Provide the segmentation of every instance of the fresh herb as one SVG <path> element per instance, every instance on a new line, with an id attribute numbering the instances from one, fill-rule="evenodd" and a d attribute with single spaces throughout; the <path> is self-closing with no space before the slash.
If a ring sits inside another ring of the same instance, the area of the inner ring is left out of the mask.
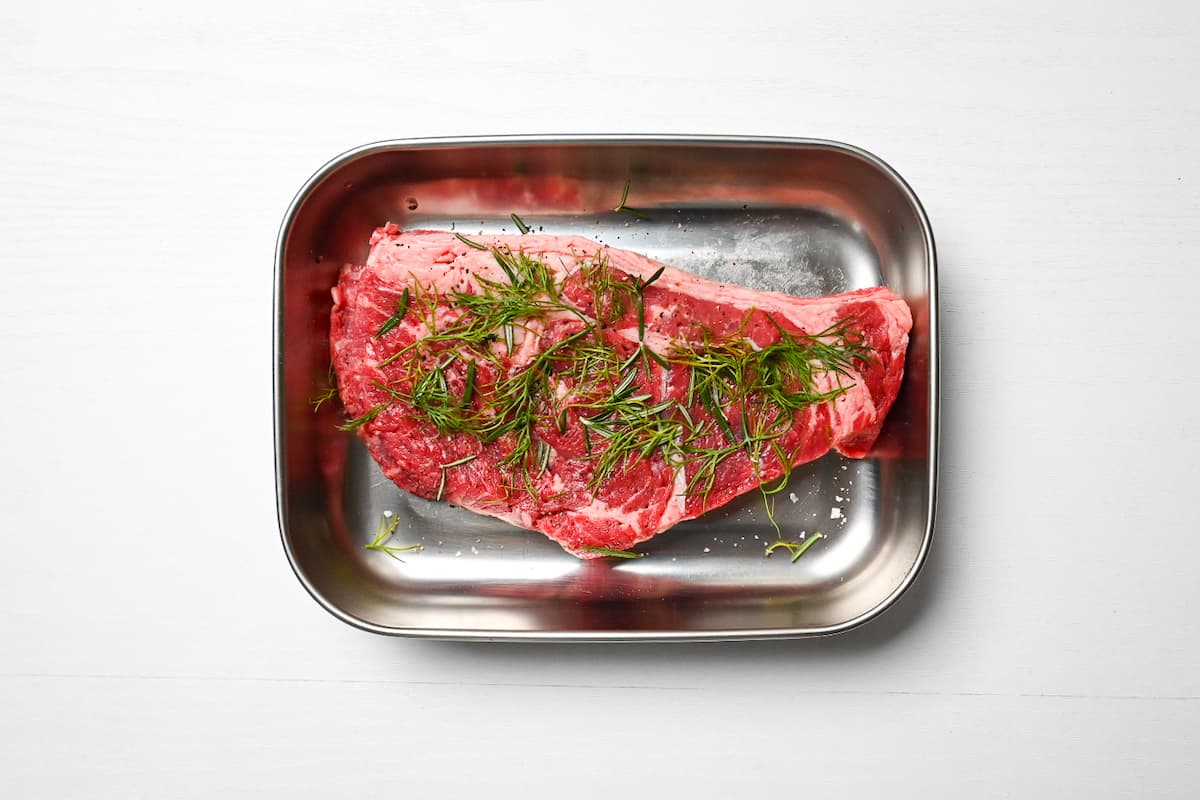
<path id="1" fill-rule="evenodd" d="M 666 266 L 662 266 L 648 279 L 644 280 L 639 277 L 634 277 L 634 284 L 636 293 L 637 307 L 638 335 L 639 341 L 643 341 L 645 332 L 645 320 L 644 297 L 645 289 L 655 282 L 664 272 Z"/>
<path id="2" fill-rule="evenodd" d="M 606 252 L 602 252 L 583 262 L 580 267 L 580 274 L 593 299 L 593 317 L 602 324 L 612 324 L 623 317 L 636 291 L 634 284 L 629 280 L 617 276 L 609 266 Z"/>
<path id="3" fill-rule="evenodd" d="M 478 457 L 476 453 L 449 463 L 440 465 L 440 481 L 435 500 L 440 501 L 443 497 L 446 484 L 447 470 L 455 467 L 464 465 L 473 461 Z"/>
<path id="4" fill-rule="evenodd" d="M 407 313 L 410 302 L 410 290 L 407 286 L 402 294 L 395 311 L 383 324 L 375 335 L 375 338 L 380 338 L 393 329 L 402 321 Z"/>
<path id="5" fill-rule="evenodd" d="M 423 361 L 415 361 L 411 364 L 408 378 L 411 383 L 411 391 L 407 393 L 388 387 L 394 398 L 403 400 L 417 410 L 444 435 L 465 432 L 471 430 L 473 416 L 465 390 L 462 398 L 452 395 L 446 373 L 454 358 L 448 357 L 428 367 Z"/>
<path id="6" fill-rule="evenodd" d="M 338 396 L 338 390 L 336 386 L 329 386 L 313 397 L 311 401 L 314 407 L 315 414 L 326 401 L 331 401 Z"/>
<path id="7" fill-rule="evenodd" d="M 314 407 L 315 414 L 325 402 L 331 401 L 338 396 L 338 391 L 333 363 L 331 362 L 328 367 L 326 379 L 326 386 L 316 395 L 310 401 Z"/>
<path id="8" fill-rule="evenodd" d="M 631 180 L 627 179 L 625 183 L 620 201 L 612 210 L 617 213 L 627 213 L 639 219 L 648 219 L 648 215 L 636 209 L 628 207 L 626 204 L 631 186 Z"/>
<path id="9" fill-rule="evenodd" d="M 852 320 L 846 319 L 816 334 L 790 333 L 769 316 L 781 336 L 776 342 L 760 348 L 740 334 L 716 339 L 706 332 L 699 342 L 679 342 L 666 359 L 672 363 L 682 365 L 690 369 L 687 405 L 699 404 L 709 412 L 730 442 L 741 441 L 756 463 L 763 455 L 763 448 L 790 429 L 796 411 L 833 400 L 854 386 L 842 383 L 840 378 L 849 375 L 855 362 L 869 363 L 872 359 L 871 353 L 851 327 Z M 818 390 L 817 381 L 819 375 L 833 375 L 838 385 L 825 391 Z M 729 415 L 731 409 L 738 415 L 742 436 L 735 435 L 733 422 Z"/>
<path id="10" fill-rule="evenodd" d="M 421 544 L 402 546 L 388 545 L 387 543 L 395 533 L 400 520 L 399 516 L 392 515 L 389 523 L 387 514 L 381 516 L 376 529 L 373 541 L 364 547 L 369 550 L 382 551 L 398 561 L 404 561 L 396 554 L 402 552 L 411 552 L 423 549 Z"/>
<path id="11" fill-rule="evenodd" d="M 352 431 L 357 430 L 373 420 L 384 410 L 390 405 L 390 401 L 375 405 L 366 412 L 358 417 L 352 419 L 338 426 L 338 429 L 342 431 Z"/>
<path id="12" fill-rule="evenodd" d="M 595 553 L 605 556 L 627 559 L 634 559 L 646 557 L 647 553 L 639 553 L 627 550 L 623 550 L 604 547 L 588 546 L 585 545 L 578 548 L 584 551 Z"/>
<path id="13" fill-rule="evenodd" d="M 470 404 L 474 398 L 477 369 L 475 360 L 468 361 L 468 363 L 462 400 L 462 404 L 465 406 Z"/>
<path id="14" fill-rule="evenodd" d="M 522 235 L 526 234 L 530 231 L 530 227 L 524 223 L 524 221 L 514 212 L 510 217 Z"/>
<path id="15" fill-rule="evenodd" d="M 784 540 L 776 541 L 767 547 L 764 555 L 768 557 L 777 549 L 785 549 L 791 553 L 791 563 L 795 563 L 799 558 L 819 540 L 826 537 L 820 533 L 815 533 L 799 542 L 783 541 Z"/>
<path id="16" fill-rule="evenodd" d="M 722 463 L 743 451 L 758 478 L 778 471 L 780 479 L 773 487 L 759 482 L 768 518 L 774 523 L 773 497 L 787 485 L 793 459 L 781 443 L 801 409 L 833 400 L 852 387 L 842 380 L 874 357 L 849 318 L 811 335 L 786 328 L 768 314 L 750 310 L 739 327 L 723 335 L 696 324 L 696 336 L 674 342 L 667 352 L 656 352 L 646 344 L 645 291 L 665 274 L 662 266 L 647 278 L 624 275 L 611 268 L 603 249 L 560 280 L 543 260 L 506 246 L 485 247 L 458 235 L 467 245 L 489 251 L 505 277 L 498 280 L 476 276 L 473 291 L 451 290 L 444 295 L 414 279 L 396 309 L 417 314 L 431 332 L 380 362 L 381 370 L 404 358 L 403 371 L 378 385 L 391 399 L 342 427 L 353 430 L 374 418 L 393 400 L 401 400 L 442 435 L 466 434 L 484 445 L 502 442 L 500 465 L 514 478 L 513 484 L 537 495 L 533 477 L 549 471 L 555 449 L 537 433 L 539 426 L 549 426 L 566 436 L 572 414 L 581 424 L 585 458 L 593 461 L 591 487 L 594 492 L 613 474 L 641 460 L 661 457 L 672 469 L 689 471 L 685 494 L 708 497 Z M 512 365 L 517 335 L 541 337 L 566 319 L 575 329 L 534 352 L 519 368 Z M 663 370 L 686 369 L 688 384 L 684 398 L 655 400 L 653 365 Z M 638 345 L 630 351 L 605 329 L 626 317 L 632 308 L 637 315 Z M 777 340 L 760 347 L 744 333 L 755 313 L 765 317 L 777 330 Z M 590 309 L 565 298 L 566 281 L 578 279 L 591 296 Z M 444 494 L 447 468 L 444 464 L 437 498 Z"/>
<path id="17" fill-rule="evenodd" d="M 665 270 L 665 265 L 659 267 L 659 269 L 655 271 L 649 279 L 642 280 L 640 283 L 640 290 L 643 290 L 655 282 L 661 277 Z"/>
<path id="18" fill-rule="evenodd" d="M 480 250 L 488 250 L 487 246 L 471 240 L 461 234 L 456 232 L 455 237 L 472 248 Z"/>

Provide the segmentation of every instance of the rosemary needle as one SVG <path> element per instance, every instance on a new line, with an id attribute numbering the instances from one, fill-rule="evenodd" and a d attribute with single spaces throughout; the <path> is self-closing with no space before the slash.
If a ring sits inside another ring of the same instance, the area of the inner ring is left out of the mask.
<path id="1" fill-rule="evenodd" d="M 480 250 L 485 250 L 489 249 L 487 246 L 471 240 L 461 234 L 456 232 L 455 237 L 472 248 Z"/>
<path id="2" fill-rule="evenodd" d="M 612 210 L 617 213 L 628 213 L 640 219 L 648 219 L 647 215 L 635 209 L 626 206 L 626 204 L 631 186 L 631 179 L 627 179 L 625 183 L 620 201 Z"/>
<path id="3" fill-rule="evenodd" d="M 440 481 L 435 500 L 439 501 L 443 498 L 446 482 L 446 470 L 469 463 L 477 458 L 477 454 L 473 454 L 454 461 L 440 465 Z"/>
<path id="4" fill-rule="evenodd" d="M 407 313 L 410 302 L 410 289 L 406 286 L 397 305 L 396 311 L 386 320 L 375 335 L 375 338 L 380 338 L 393 329 L 402 321 Z"/>
<path id="5" fill-rule="evenodd" d="M 365 413 L 338 426 L 338 429 L 344 431 L 351 431 L 359 429 L 376 418 L 384 410 L 389 406 L 391 401 L 375 405 Z"/>
<path id="6" fill-rule="evenodd" d="M 623 550 L 604 547 L 588 546 L 584 545 L 579 548 L 583 551 L 595 553 L 605 556 L 628 559 L 644 558 L 647 554 L 645 553 L 639 553 L 627 550 Z"/>

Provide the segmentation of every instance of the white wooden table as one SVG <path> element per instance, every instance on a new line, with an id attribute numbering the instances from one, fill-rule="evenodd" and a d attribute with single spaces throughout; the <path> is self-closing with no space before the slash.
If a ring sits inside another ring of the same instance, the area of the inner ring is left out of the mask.
<path id="1" fill-rule="evenodd" d="M 0 366 L 0 796 L 13 797 L 313 796 L 701 796 L 1194 797 L 1200 782 L 1200 442 L 1196 302 L 1200 289 L 1200 20 L 1191 3 L 1068 7 L 866 4 L 852 9 L 765 4 L 609 3 L 239 4 L 158 8 L 152 3 L 7 3 L 0 11 Z M 291 195 L 317 165 L 348 146 L 388 137 L 553 132 L 651 132 L 817 136 L 857 143 L 891 161 L 923 198 L 939 241 L 942 299 L 944 404 L 940 516 L 933 555 L 917 585 L 898 607 L 862 630 L 825 640 L 730 645 L 556 646 L 472 645 L 384 639 L 352 630 L 317 608 L 290 573 L 278 540 L 273 493 L 270 329 L 273 237 Z"/>

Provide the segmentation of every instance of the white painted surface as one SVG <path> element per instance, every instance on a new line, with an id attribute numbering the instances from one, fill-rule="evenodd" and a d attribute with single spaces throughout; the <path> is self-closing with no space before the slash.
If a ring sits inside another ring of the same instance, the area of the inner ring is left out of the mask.
<path id="1" fill-rule="evenodd" d="M 0 420 L 0 794 L 6 797 L 261 796 L 704 796 L 1193 797 L 1200 782 L 1200 581 L 1198 328 L 1190 320 L 1200 286 L 1200 17 L 1190 4 L 934 5 L 872 3 L 853 8 L 764 4 L 609 3 L 247 4 L 5 4 L 0 11 L 0 239 L 3 243 Z M 276 226 L 294 190 L 323 160 L 352 145 L 388 137 L 524 132 L 676 132 L 821 136 L 859 144 L 889 160 L 915 187 L 933 220 L 941 257 L 944 405 L 941 508 L 937 544 L 921 581 L 899 607 L 865 629 L 830 640 L 695 646 L 487 646 L 387 640 L 354 631 L 320 611 L 290 574 L 277 539 L 273 492 L 270 378 L 271 260 Z"/>

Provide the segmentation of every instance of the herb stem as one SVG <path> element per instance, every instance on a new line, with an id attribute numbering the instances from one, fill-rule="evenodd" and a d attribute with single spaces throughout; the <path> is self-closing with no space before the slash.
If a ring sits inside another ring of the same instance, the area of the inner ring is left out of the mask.
<path id="1" fill-rule="evenodd" d="M 394 559 L 403 563 L 403 559 L 399 558 L 395 553 L 418 551 L 424 548 L 421 544 L 402 546 L 388 545 L 387 543 L 394 534 L 401 518 L 397 515 L 392 515 L 390 523 L 388 521 L 388 514 L 383 514 L 379 519 L 373 541 L 365 545 L 366 549 L 384 552 Z"/>
<path id="2" fill-rule="evenodd" d="M 479 250 L 485 250 L 489 249 L 487 246 L 474 241 L 456 232 L 455 237 L 472 248 Z"/>
<path id="3" fill-rule="evenodd" d="M 795 563 L 809 549 L 819 540 L 826 537 L 822 534 L 817 532 L 798 542 L 780 540 L 773 543 L 767 547 L 764 555 L 768 557 L 777 549 L 787 549 L 791 555 L 790 563 Z"/>
<path id="4" fill-rule="evenodd" d="M 439 486 L 435 497 L 435 501 L 441 501 L 443 497 L 446 485 L 447 474 L 447 470 L 455 467 L 464 465 L 473 461 L 478 457 L 478 454 L 473 454 L 454 461 L 440 465 L 440 477 Z"/>
<path id="5" fill-rule="evenodd" d="M 604 547 L 588 546 L 584 545 L 578 549 L 588 552 L 596 553 L 605 556 L 627 559 L 634 559 L 646 557 L 647 553 L 639 553 L 628 550 L 623 550 Z"/>
<path id="6" fill-rule="evenodd" d="M 375 335 L 375 338 L 380 338 L 393 329 L 404 319 L 410 304 L 410 290 L 407 286 L 402 294 L 395 311 L 383 324 Z"/>
<path id="7" fill-rule="evenodd" d="M 627 213 L 639 219 L 648 219 L 647 215 L 636 209 L 626 206 L 627 201 L 631 186 L 631 179 L 627 179 L 623 189 L 621 199 L 617 205 L 612 210 L 617 213 Z"/>

